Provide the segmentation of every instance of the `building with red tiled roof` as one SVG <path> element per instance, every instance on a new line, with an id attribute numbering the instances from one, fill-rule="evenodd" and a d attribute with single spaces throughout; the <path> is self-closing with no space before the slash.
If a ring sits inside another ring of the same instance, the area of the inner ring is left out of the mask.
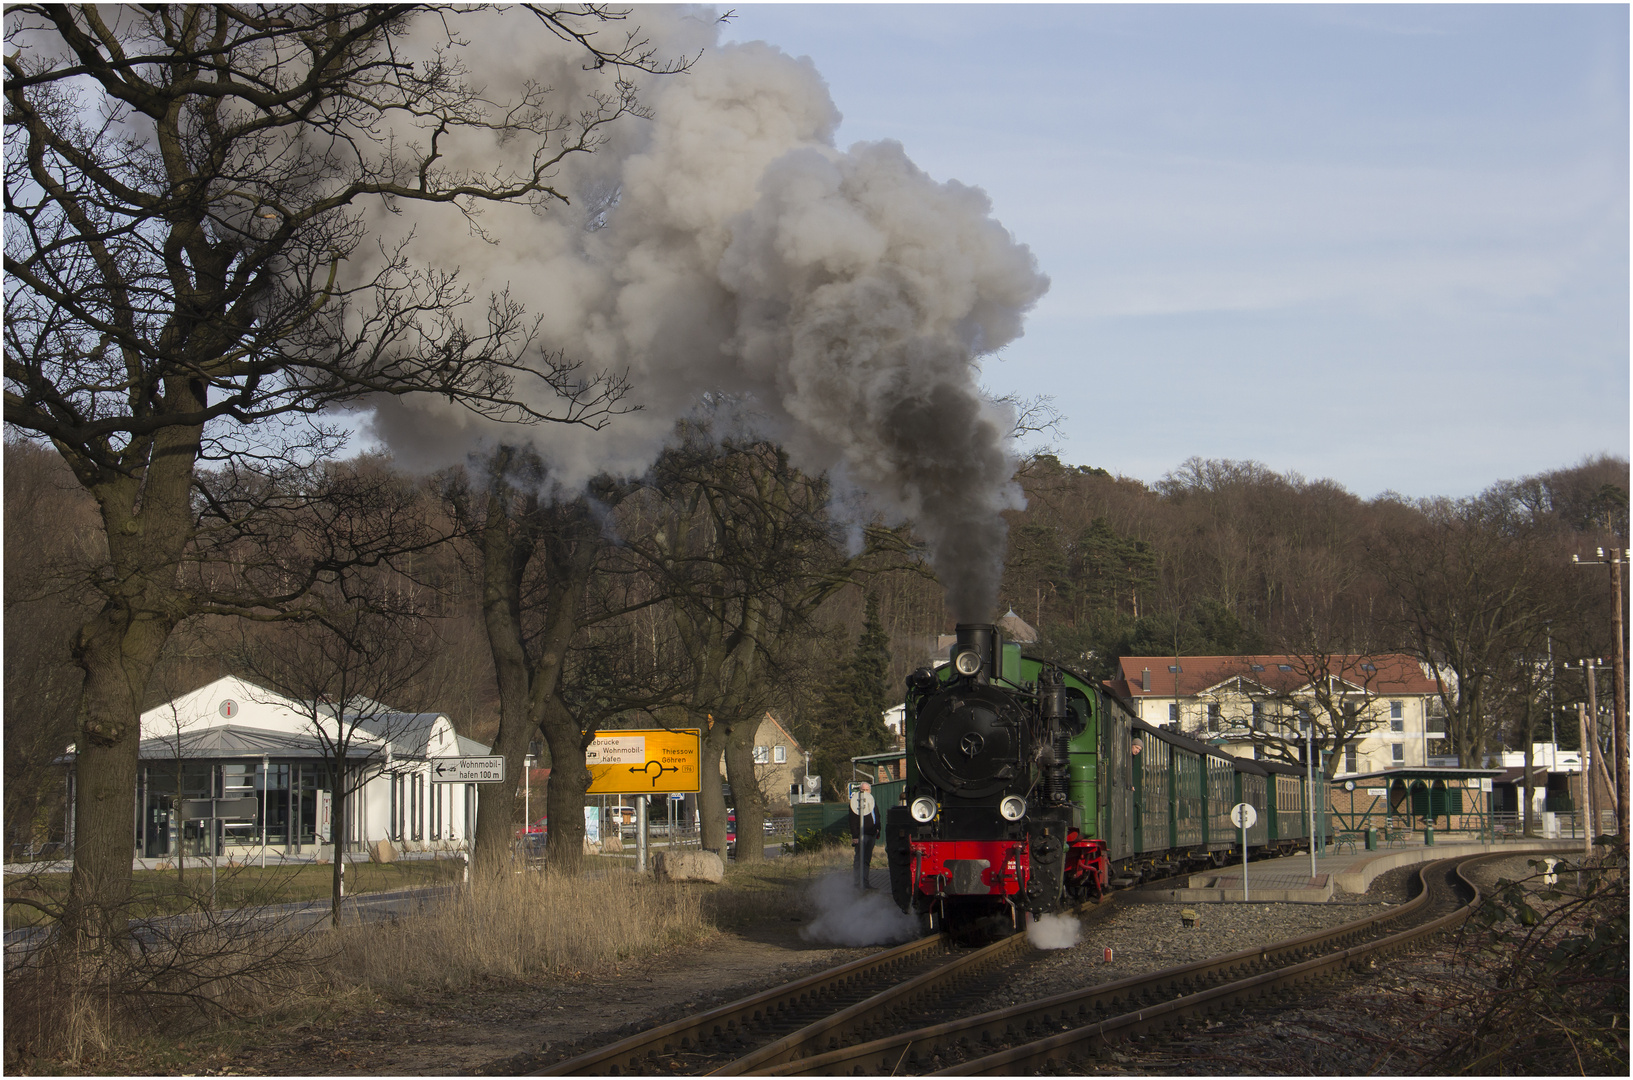
<path id="1" fill-rule="evenodd" d="M 1430 740 L 1443 738 L 1435 682 L 1414 659 L 1400 653 L 1317 658 L 1288 655 L 1122 657 L 1109 687 L 1146 723 L 1172 727 L 1246 757 L 1262 756 L 1265 741 L 1293 735 L 1302 714 L 1319 713 L 1318 698 L 1330 701 L 1356 719 L 1357 736 L 1345 742 L 1337 775 L 1428 764 Z"/>

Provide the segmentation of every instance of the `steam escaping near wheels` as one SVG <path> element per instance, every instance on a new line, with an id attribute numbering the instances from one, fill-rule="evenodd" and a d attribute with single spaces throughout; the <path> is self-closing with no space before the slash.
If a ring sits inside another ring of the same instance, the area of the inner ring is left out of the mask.
<path id="1" fill-rule="evenodd" d="M 1027 930 L 1028 941 L 1036 948 L 1042 950 L 1055 950 L 1071 948 L 1081 941 L 1081 925 L 1075 917 L 1067 914 L 1045 914 L 1028 923 Z"/>
<path id="2" fill-rule="evenodd" d="M 800 931 L 802 939 L 815 943 L 839 946 L 895 945 L 921 937 L 918 917 L 900 911 L 885 889 L 858 890 L 849 871 L 824 875 L 812 882 L 806 900 L 816 916 Z M 879 871 L 874 871 L 875 876 L 885 876 Z"/>

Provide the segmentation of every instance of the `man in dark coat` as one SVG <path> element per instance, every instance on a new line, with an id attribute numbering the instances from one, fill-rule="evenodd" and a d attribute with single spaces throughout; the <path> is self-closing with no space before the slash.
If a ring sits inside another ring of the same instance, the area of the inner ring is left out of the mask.
<path id="1" fill-rule="evenodd" d="M 880 831 L 880 821 L 878 809 L 871 792 L 871 785 L 863 781 L 850 798 L 850 825 L 855 851 L 855 879 L 858 886 L 863 889 L 873 888 L 868 879 L 873 848 Z"/>

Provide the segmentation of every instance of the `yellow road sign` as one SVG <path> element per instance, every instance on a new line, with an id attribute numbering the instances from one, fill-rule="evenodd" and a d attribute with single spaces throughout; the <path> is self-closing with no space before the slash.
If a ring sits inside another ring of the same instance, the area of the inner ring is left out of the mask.
<path id="1" fill-rule="evenodd" d="M 671 730 L 648 729 L 610 731 L 596 736 L 585 755 L 591 778 L 587 794 L 645 794 L 694 793 L 700 790 L 701 732 L 697 729 Z"/>

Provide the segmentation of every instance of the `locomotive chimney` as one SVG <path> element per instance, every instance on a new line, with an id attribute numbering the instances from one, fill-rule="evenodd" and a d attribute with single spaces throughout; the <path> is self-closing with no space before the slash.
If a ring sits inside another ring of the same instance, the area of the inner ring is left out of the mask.
<path id="1" fill-rule="evenodd" d="M 977 678 L 979 682 L 986 682 L 994 676 L 1001 675 L 1000 661 L 1002 653 L 1000 632 L 994 624 L 958 623 L 955 628 L 957 643 L 954 647 L 955 653 L 965 647 L 973 648 L 982 661 L 982 671 Z"/>

